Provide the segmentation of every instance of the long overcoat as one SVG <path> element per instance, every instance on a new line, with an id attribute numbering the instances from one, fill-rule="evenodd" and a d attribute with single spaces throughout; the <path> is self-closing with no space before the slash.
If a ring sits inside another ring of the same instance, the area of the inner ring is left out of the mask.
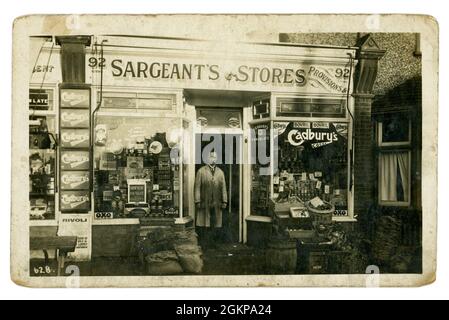
<path id="1" fill-rule="evenodd" d="M 223 171 L 216 166 L 214 171 L 210 166 L 207 165 L 200 168 L 196 174 L 195 187 L 195 192 L 194 196 L 196 204 L 200 203 L 200 208 L 196 213 L 196 226 L 203 227 L 211 227 L 211 211 L 214 207 L 216 218 L 214 227 L 222 227 L 222 204 L 228 202 L 225 177 Z"/>

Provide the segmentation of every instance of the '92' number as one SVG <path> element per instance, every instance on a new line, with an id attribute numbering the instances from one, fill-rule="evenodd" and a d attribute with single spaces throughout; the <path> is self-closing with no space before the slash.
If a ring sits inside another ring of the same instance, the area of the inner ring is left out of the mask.
<path id="1" fill-rule="evenodd" d="M 335 71 L 335 77 L 338 78 L 347 78 L 349 77 L 349 73 L 350 73 L 349 69 L 345 68 L 344 69 L 340 68 L 337 68 Z"/>
<path id="2" fill-rule="evenodd" d="M 99 58 L 91 57 L 88 59 L 89 67 L 93 68 L 97 67 L 101 68 L 105 68 L 106 66 L 105 61 L 107 60 L 104 58 Z"/>

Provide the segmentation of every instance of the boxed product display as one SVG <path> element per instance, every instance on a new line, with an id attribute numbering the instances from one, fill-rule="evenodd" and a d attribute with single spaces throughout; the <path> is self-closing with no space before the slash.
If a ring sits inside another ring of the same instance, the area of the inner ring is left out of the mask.
<path id="1" fill-rule="evenodd" d="M 98 154 L 94 155 L 98 159 L 95 174 L 96 212 L 111 212 L 114 218 L 129 217 L 173 217 L 179 214 L 178 201 L 174 195 L 176 187 L 179 191 L 179 169 L 177 164 L 172 163 L 170 156 L 171 151 L 166 140 L 165 133 L 158 132 L 149 136 L 142 137 L 146 129 L 134 126 L 130 121 L 128 125 L 114 129 L 111 125 L 101 124 L 108 133 L 103 139 L 101 145 L 97 145 Z M 125 144 L 122 139 L 127 140 Z"/>

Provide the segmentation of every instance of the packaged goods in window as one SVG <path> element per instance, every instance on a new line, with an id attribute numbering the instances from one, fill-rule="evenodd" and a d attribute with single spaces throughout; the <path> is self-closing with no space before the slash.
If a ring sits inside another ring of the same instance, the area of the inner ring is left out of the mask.
<path id="1" fill-rule="evenodd" d="M 301 121 L 299 122 L 278 122 L 274 124 L 276 142 L 279 147 L 279 173 L 273 177 L 273 192 L 276 196 L 275 200 L 279 202 L 298 201 L 303 203 L 319 197 L 337 209 L 336 213 L 341 216 L 347 215 L 348 179 L 348 142 L 347 138 L 348 132 L 347 123 Z"/>
<path id="2" fill-rule="evenodd" d="M 60 205 L 61 211 L 86 211 L 90 210 L 90 200 L 89 191 L 61 191 L 61 198 Z"/>
<path id="3" fill-rule="evenodd" d="M 61 189 L 65 190 L 66 189 L 89 189 L 90 178 L 90 174 L 89 171 L 64 171 L 62 172 L 61 173 Z"/>
<path id="4" fill-rule="evenodd" d="M 88 170 L 89 168 L 89 152 L 87 151 L 80 151 L 64 150 L 62 151 L 61 152 L 61 169 L 64 170 Z"/>
<path id="5" fill-rule="evenodd" d="M 166 134 L 157 131 L 149 124 L 156 120 L 150 119 L 136 119 L 130 120 L 126 118 L 119 121 L 113 117 L 106 117 L 107 121 L 100 119 L 99 124 L 106 125 L 108 132 L 108 138 L 104 146 L 97 146 L 95 157 L 99 162 L 96 172 L 96 193 L 100 193 L 99 199 L 103 203 L 95 210 L 110 211 L 114 213 L 114 217 L 161 216 L 173 216 L 179 214 L 179 194 L 175 188 L 179 188 L 179 166 L 173 163 L 170 157 L 173 150 L 169 148 L 166 139 Z M 113 189 L 117 189 L 112 196 L 105 199 L 101 193 Z"/>

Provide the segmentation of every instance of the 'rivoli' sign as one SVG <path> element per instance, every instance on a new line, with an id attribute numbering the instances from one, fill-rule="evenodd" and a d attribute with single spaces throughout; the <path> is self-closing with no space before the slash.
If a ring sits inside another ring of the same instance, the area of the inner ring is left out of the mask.
<path id="1" fill-rule="evenodd" d="M 58 236 L 77 236 L 77 243 L 76 248 L 74 253 L 68 253 L 68 258 L 75 261 L 89 261 L 91 257 L 92 227 L 92 216 L 89 214 L 61 214 L 59 221 Z"/>

